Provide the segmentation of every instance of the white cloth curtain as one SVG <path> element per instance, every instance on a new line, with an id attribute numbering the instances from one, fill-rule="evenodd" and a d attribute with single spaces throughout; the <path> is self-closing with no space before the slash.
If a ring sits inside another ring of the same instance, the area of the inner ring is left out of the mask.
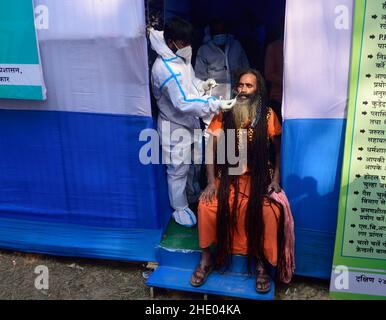
<path id="1" fill-rule="evenodd" d="M 346 117 L 347 99 L 351 45 L 353 0 L 287 0 L 286 9 L 285 62 L 284 91 L 284 101 L 283 114 L 285 119 L 320 118 L 334 118 L 341 119 Z"/>
<path id="2" fill-rule="evenodd" d="M 31 110 L 50 110 L 80 112 L 151 116 L 148 70 L 148 60 L 144 0 L 34 0 L 36 22 L 38 26 L 38 39 L 40 46 L 41 59 L 47 90 L 47 100 L 43 102 L 20 101 L 4 100 L 0 101 L 0 108 Z"/>

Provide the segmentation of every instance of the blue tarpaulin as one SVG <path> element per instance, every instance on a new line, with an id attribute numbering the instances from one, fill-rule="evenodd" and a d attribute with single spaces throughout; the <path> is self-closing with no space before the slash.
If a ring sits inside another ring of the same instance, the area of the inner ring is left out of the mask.
<path id="1" fill-rule="evenodd" d="M 35 0 L 34 4 L 39 22 L 37 31 L 44 77 L 47 84 L 47 100 L 41 102 L 17 100 L 0 100 L 0 247 L 15 250 L 63 255 L 141 261 L 155 261 L 155 251 L 171 213 L 168 198 L 164 167 L 160 165 L 143 165 L 139 158 L 140 148 L 147 142 L 139 142 L 141 130 L 156 128 L 151 113 L 148 70 L 144 1 L 140 0 L 110 1 L 77 1 Z M 127 14 L 132 17 L 128 22 Z M 0 30 L 4 33 L 12 31 Z"/>

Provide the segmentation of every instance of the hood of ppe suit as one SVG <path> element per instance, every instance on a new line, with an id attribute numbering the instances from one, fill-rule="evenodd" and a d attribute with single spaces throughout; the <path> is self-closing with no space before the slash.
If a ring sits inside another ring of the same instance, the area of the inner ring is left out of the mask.
<path id="1" fill-rule="evenodd" d="M 177 128 L 183 127 L 189 129 L 193 135 L 193 129 L 200 129 L 200 123 L 198 117 L 204 117 L 209 116 L 217 110 L 218 104 L 213 97 L 207 96 L 202 88 L 202 81 L 196 78 L 195 74 L 190 62 L 186 63 L 183 59 L 178 57 L 166 44 L 162 31 L 150 30 L 149 38 L 151 43 L 152 49 L 159 54 L 153 65 L 151 74 L 152 92 L 157 102 L 159 112 L 158 117 L 161 122 L 167 121 L 171 122 L 173 127 L 171 131 Z M 161 140 L 165 135 L 161 133 Z M 158 128 L 163 127 L 159 124 Z"/>
<path id="2" fill-rule="evenodd" d="M 159 31 L 152 29 L 150 29 L 150 36 L 149 36 L 152 49 L 157 52 L 157 54 L 166 59 L 168 59 L 172 58 L 176 56 L 173 52 L 167 45 L 164 39 L 164 33 L 163 31 Z"/>

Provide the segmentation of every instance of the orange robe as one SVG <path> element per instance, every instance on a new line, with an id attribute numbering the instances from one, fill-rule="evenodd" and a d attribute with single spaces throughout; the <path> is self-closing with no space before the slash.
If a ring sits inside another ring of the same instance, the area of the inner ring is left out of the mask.
<path id="1" fill-rule="evenodd" d="M 248 247 L 247 238 L 245 230 L 245 219 L 250 191 L 250 175 L 244 174 L 239 177 L 239 194 L 236 214 L 238 215 L 236 229 L 234 233 L 232 253 L 246 255 Z M 280 210 L 278 206 L 266 198 L 263 205 L 263 217 L 265 226 L 264 239 L 264 253 L 266 258 L 271 265 L 276 266 L 278 253 L 277 244 L 277 236 L 280 214 Z M 216 196 L 209 204 L 202 201 L 199 202 L 198 213 L 199 244 L 201 248 L 207 248 L 216 241 L 216 220 L 218 205 Z M 268 121 L 268 134 L 270 138 L 281 134 L 281 126 L 274 112 L 271 112 Z M 214 117 L 208 128 L 208 132 L 217 137 L 219 133 L 218 129 L 222 129 L 222 112 Z M 229 204 L 231 208 L 234 200 L 234 187 L 230 186 Z M 216 182 L 218 187 L 220 182 L 217 177 Z"/>

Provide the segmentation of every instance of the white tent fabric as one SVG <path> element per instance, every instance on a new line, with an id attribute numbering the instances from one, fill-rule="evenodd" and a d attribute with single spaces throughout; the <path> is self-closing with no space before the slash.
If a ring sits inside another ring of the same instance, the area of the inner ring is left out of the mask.
<path id="1" fill-rule="evenodd" d="M 43 102 L 20 101 L 4 100 L 0 101 L 0 108 L 5 109 L 40 110 L 81 112 L 94 113 L 151 116 L 148 70 L 145 10 L 143 0 L 34 0 L 37 20 L 46 20 L 48 28 L 39 28 L 38 35 L 43 71 L 47 89 L 47 100 Z"/>
<path id="2" fill-rule="evenodd" d="M 288 0 L 286 11 L 285 63 L 283 115 L 285 119 L 326 119 L 331 118 L 342 119 L 346 117 L 348 80 L 349 78 L 349 65 L 350 59 L 353 0 Z"/>
<path id="3" fill-rule="evenodd" d="M 48 7 L 50 19 L 49 29 L 40 33 L 40 40 L 80 40 L 100 38 L 137 38 L 145 36 L 145 31 L 144 0 L 63 0 L 59 1 L 51 0 L 34 0 L 36 6 L 43 5 Z"/>

